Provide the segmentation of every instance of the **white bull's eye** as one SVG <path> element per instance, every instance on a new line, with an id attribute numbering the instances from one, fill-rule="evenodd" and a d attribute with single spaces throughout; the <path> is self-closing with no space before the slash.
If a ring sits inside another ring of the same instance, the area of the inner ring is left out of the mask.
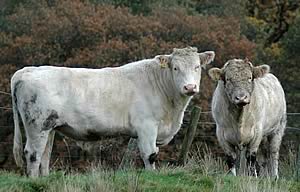
<path id="1" fill-rule="evenodd" d="M 200 69 L 200 65 L 198 65 L 195 67 L 195 71 L 198 71 Z"/>
<path id="2" fill-rule="evenodd" d="M 175 67 L 174 66 L 174 70 L 177 71 L 177 68 Z"/>

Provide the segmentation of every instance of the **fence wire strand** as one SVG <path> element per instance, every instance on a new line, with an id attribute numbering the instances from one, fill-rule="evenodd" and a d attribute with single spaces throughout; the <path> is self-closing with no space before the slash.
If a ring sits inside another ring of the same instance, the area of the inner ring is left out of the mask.
<path id="1" fill-rule="evenodd" d="M 3 91 L 0 91 L 0 94 L 8 95 L 11 96 L 11 94 L 7 92 Z"/>
<path id="2" fill-rule="evenodd" d="M 53 164 L 52 162 L 52 167 L 62 161 L 65 163 L 71 164 L 74 159 L 79 160 L 85 160 L 91 158 L 101 159 L 101 155 L 99 158 L 97 155 L 90 153 L 81 153 L 84 151 L 88 151 L 81 148 L 77 145 L 73 143 L 75 142 L 69 144 L 66 139 L 61 140 L 63 141 L 64 145 L 56 145 L 56 151 L 60 151 L 57 153 L 53 154 L 53 158 L 55 158 L 55 160 Z M 286 129 L 292 131 L 289 133 L 300 133 L 300 128 L 297 127 L 287 126 Z M 4 165 L 0 166 L 0 169 L 7 169 L 9 170 L 16 169 L 16 166 L 10 165 L 11 164 L 7 165 Z M 0 141 L 0 146 L 11 146 L 13 145 L 13 141 Z M 210 135 L 212 134 L 208 135 L 198 135 L 194 138 L 208 138 L 206 139 L 212 138 L 216 138 L 216 135 Z M 200 121 L 199 120 L 198 125 L 215 125 L 215 122 L 204 121 Z M 2 158 L 11 158 L 12 156 L 8 153 L 7 153 L 0 154 L 1 159 Z M 73 154 L 71 152 L 70 148 L 75 149 L 81 149 L 82 152 L 77 152 L 79 153 Z M 5 125 L 0 125 L 0 128 L 13 128 L 13 126 Z M 300 115 L 300 113 L 287 113 L 287 115 Z M 201 112 L 205 114 L 209 114 L 212 112 L 209 111 L 205 112 Z M 3 109 L 3 107 L 0 108 L 1 109 Z M 201 133 L 204 134 L 206 133 Z"/>

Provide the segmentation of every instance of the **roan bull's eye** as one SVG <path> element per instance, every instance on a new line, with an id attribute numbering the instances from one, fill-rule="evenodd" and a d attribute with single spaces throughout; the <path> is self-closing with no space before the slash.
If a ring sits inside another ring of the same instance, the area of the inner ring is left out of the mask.
<path id="1" fill-rule="evenodd" d="M 177 68 L 175 67 L 174 66 L 174 70 L 177 71 Z"/>
<path id="2" fill-rule="evenodd" d="M 252 77 L 249 77 L 248 80 L 248 82 L 251 82 L 252 81 Z"/>

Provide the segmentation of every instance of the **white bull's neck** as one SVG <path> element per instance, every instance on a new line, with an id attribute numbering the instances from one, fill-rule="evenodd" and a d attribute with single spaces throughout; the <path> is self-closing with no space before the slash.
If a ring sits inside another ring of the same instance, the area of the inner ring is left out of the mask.
<path id="1" fill-rule="evenodd" d="M 190 101 L 191 97 L 184 96 L 176 89 L 173 77 L 170 69 L 161 67 L 156 59 L 148 59 L 133 63 L 123 67 L 126 71 L 127 75 L 134 81 L 138 84 L 142 84 L 147 87 L 151 90 L 148 94 L 153 96 L 157 96 L 161 99 L 164 106 L 160 106 L 164 110 L 184 110 L 189 101 Z"/>
<path id="2" fill-rule="evenodd" d="M 152 73 L 149 73 L 148 76 L 149 81 L 153 80 L 152 84 L 157 87 L 162 98 L 164 98 L 170 105 L 171 103 L 173 108 L 174 107 L 182 110 L 182 106 L 183 107 L 187 104 L 191 97 L 183 96 L 176 88 L 174 80 L 171 72 L 170 69 L 166 68 L 166 69 L 159 67 L 161 66 L 156 67 L 158 66 L 154 67 Z"/>
<path id="3" fill-rule="evenodd" d="M 156 88 L 158 92 L 157 92 L 162 100 L 160 108 L 161 114 L 162 114 L 158 132 L 157 142 L 161 144 L 167 144 L 173 137 L 177 133 L 181 126 L 184 115 L 184 112 L 188 104 L 192 97 L 183 96 L 176 88 L 173 77 L 171 73 L 170 69 L 166 69 L 158 67 L 153 68 L 151 73 L 147 74 L 150 84 Z"/>

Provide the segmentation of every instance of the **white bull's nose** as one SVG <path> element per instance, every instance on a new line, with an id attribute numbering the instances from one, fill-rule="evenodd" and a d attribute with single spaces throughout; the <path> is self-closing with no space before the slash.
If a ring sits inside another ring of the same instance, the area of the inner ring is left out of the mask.
<path id="1" fill-rule="evenodd" d="M 188 85 L 184 85 L 184 90 L 185 94 L 189 96 L 194 95 L 197 91 L 197 85 L 195 84 L 186 84 Z"/>
<path id="2" fill-rule="evenodd" d="M 196 85 L 194 84 L 188 84 L 184 86 L 184 89 L 187 91 L 193 91 L 196 87 Z"/>

